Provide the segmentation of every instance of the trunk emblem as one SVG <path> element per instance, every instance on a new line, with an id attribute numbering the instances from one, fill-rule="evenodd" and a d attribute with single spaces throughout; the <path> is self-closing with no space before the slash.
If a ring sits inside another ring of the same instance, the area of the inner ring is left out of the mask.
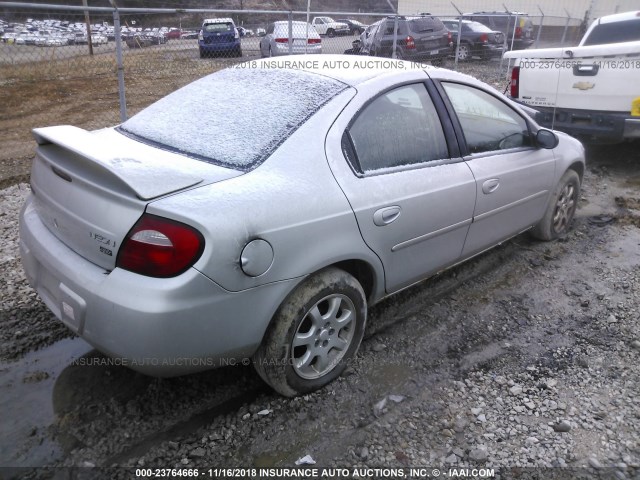
<path id="1" fill-rule="evenodd" d="M 573 88 L 575 88 L 583 91 L 586 90 L 591 89 L 595 87 L 595 84 L 590 82 L 584 81 L 580 81 L 582 82 L 577 82 L 573 84 Z"/>

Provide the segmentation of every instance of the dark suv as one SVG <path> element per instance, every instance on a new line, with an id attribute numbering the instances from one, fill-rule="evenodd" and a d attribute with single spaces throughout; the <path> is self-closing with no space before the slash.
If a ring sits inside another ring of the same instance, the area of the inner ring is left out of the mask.
<path id="1" fill-rule="evenodd" d="M 526 13 L 516 12 L 473 12 L 475 13 L 464 14 L 462 19 L 476 21 L 481 23 L 493 30 L 502 32 L 505 36 L 508 49 L 517 50 L 525 49 L 531 46 L 534 42 L 534 28 L 532 22 Z M 511 45 L 513 39 L 513 46 Z"/>
<path id="2" fill-rule="evenodd" d="M 415 17 L 409 17 L 401 16 L 397 18 L 396 58 L 401 59 L 419 61 L 432 61 L 432 63 L 442 65 L 447 57 L 452 53 L 452 35 L 438 18 L 428 15 L 422 15 Z M 392 57 L 393 50 L 395 17 L 388 17 L 369 27 L 361 36 L 361 54 L 385 57 Z"/>

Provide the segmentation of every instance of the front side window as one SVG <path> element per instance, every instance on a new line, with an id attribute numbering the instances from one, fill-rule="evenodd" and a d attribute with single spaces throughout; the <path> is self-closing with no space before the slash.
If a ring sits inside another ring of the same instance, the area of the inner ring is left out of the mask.
<path id="1" fill-rule="evenodd" d="M 383 169 L 416 164 L 448 158 L 448 151 L 444 134 L 439 118 L 430 97 L 423 84 L 415 84 L 397 88 L 378 97 L 365 107 L 347 130 L 355 155 L 348 155 L 355 169 L 361 173 L 370 172 Z"/>
<path id="2" fill-rule="evenodd" d="M 495 97 L 475 87 L 455 83 L 443 82 L 442 84 L 460 122 L 470 154 L 491 151 L 530 146 L 531 142 L 527 123 L 516 111 Z"/>

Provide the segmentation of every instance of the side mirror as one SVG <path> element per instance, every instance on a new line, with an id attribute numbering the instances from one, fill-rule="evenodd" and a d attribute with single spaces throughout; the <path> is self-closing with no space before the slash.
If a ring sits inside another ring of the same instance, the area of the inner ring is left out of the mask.
<path id="1" fill-rule="evenodd" d="M 544 129 L 540 129 L 536 134 L 536 144 L 541 148 L 547 149 L 551 149 L 556 148 L 559 142 L 559 139 L 555 133 L 550 130 Z"/>

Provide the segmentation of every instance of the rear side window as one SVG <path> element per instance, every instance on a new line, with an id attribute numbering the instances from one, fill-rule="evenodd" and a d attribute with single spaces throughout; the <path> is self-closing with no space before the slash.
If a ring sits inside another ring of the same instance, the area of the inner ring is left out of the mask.
<path id="1" fill-rule="evenodd" d="M 591 32 L 583 44 L 585 46 L 607 44 L 622 42 L 636 41 L 640 40 L 640 18 L 618 22 L 598 24 Z"/>
<path id="2" fill-rule="evenodd" d="M 363 173 L 379 171 L 383 169 L 416 164 L 448 158 L 448 151 L 442 127 L 434 106 L 423 84 L 415 84 L 397 88 L 380 96 L 367 105 L 348 129 L 348 133 L 355 155 L 346 154 L 358 172 Z"/>
<path id="3" fill-rule="evenodd" d="M 205 24 L 203 28 L 205 32 L 213 33 L 216 32 L 225 32 L 233 30 L 233 24 L 229 23 L 208 23 L 210 24 Z"/>
<path id="4" fill-rule="evenodd" d="M 246 171 L 250 170 L 260 164 L 285 140 L 328 101 L 349 87 L 343 83 L 321 75 L 296 70 L 256 69 L 243 68 L 241 63 L 239 68 L 225 69 L 194 82 L 161 99 L 122 124 L 119 130 L 123 133 L 150 144 L 226 167 Z"/>

